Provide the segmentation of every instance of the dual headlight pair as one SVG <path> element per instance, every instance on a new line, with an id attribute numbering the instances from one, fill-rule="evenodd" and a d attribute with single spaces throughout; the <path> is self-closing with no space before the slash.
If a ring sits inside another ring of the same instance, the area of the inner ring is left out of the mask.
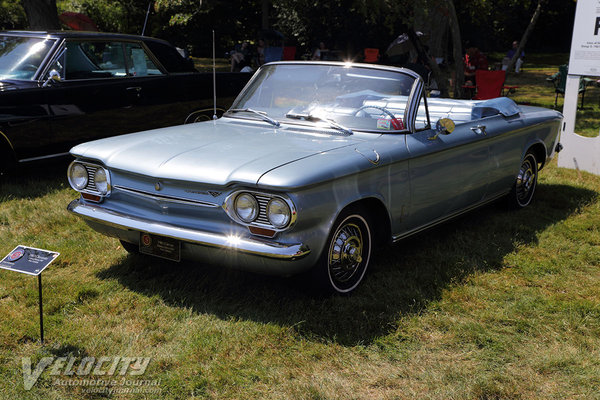
<path id="1" fill-rule="evenodd" d="M 258 196 L 262 199 L 261 203 L 254 194 L 243 192 L 236 195 L 233 205 L 234 210 L 237 216 L 242 222 L 250 224 L 259 220 L 261 216 L 266 218 L 271 225 L 277 229 L 282 229 L 289 225 L 293 215 L 290 205 L 282 198 L 276 197 L 272 197 L 265 199 L 265 196 Z"/>
<path id="2" fill-rule="evenodd" d="M 111 189 L 109 174 L 107 170 L 100 166 L 90 164 L 86 164 L 78 162 L 74 162 L 69 166 L 68 173 L 68 179 L 71 186 L 76 190 L 81 192 L 85 191 L 94 194 L 98 194 L 101 196 L 105 196 L 109 194 Z"/>

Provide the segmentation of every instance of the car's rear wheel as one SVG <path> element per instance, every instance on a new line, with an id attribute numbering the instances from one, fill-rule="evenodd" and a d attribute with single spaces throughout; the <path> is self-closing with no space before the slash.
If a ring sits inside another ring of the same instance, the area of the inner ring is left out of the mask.
<path id="1" fill-rule="evenodd" d="M 508 197 L 508 204 L 513 208 L 519 209 L 528 206 L 531 202 L 537 185 L 538 169 L 538 165 L 536 157 L 532 152 L 528 152 L 524 157 L 512 189 Z"/>
<path id="2" fill-rule="evenodd" d="M 368 216 L 359 209 L 344 211 L 337 219 L 331 231 L 325 248 L 316 269 L 319 286 L 329 292 L 344 294 L 352 292 L 362 281 L 369 265 L 372 246 L 372 234 Z"/>
<path id="3" fill-rule="evenodd" d="M 9 151 L 0 146 L 0 176 L 2 175 L 6 175 L 14 166 L 14 161 Z"/>

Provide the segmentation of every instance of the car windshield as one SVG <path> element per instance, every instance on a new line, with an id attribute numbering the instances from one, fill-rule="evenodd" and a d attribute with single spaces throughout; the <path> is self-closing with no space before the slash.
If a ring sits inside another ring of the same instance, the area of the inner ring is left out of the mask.
<path id="1" fill-rule="evenodd" d="M 0 36 L 0 79 L 8 79 L 31 80 L 40 66 L 54 42 L 53 39 L 36 38 L 30 37 Z"/>
<path id="2" fill-rule="evenodd" d="M 372 68 L 360 66 L 311 64 L 276 64 L 263 67 L 247 89 L 241 95 L 231 108 L 237 110 L 249 109 L 262 112 L 269 117 L 281 122 L 318 124 L 350 134 L 354 130 L 382 132 L 389 131 L 401 131 L 405 129 L 404 118 L 407 101 L 415 80 L 414 76 L 398 71 Z M 258 118 L 249 113 L 230 112 L 226 115 L 238 118 Z"/>

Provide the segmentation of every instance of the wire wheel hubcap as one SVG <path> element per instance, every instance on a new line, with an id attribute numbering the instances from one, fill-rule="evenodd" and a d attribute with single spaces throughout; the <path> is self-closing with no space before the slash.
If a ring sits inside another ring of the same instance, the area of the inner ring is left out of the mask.
<path id="1" fill-rule="evenodd" d="M 356 274 L 363 260 L 363 237 L 362 232 L 359 226 L 353 223 L 349 223 L 341 226 L 336 232 L 330 248 L 328 262 L 331 276 L 335 281 L 342 282 L 347 282 Z"/>
<path id="2" fill-rule="evenodd" d="M 516 184 L 516 190 L 517 200 L 522 204 L 526 204 L 530 199 L 534 189 L 536 177 L 536 171 L 535 166 L 532 161 L 530 157 L 526 158 L 521 166 L 517 179 Z"/>

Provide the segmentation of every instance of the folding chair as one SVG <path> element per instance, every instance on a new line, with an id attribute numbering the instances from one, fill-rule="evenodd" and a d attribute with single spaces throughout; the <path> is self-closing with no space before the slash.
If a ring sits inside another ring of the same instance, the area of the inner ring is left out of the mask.
<path id="1" fill-rule="evenodd" d="M 555 103 L 554 107 L 557 108 L 557 102 L 559 94 L 562 94 L 564 98 L 566 84 L 566 80 L 568 73 L 568 64 L 564 64 L 559 67 L 559 71 L 554 74 L 546 79 L 547 81 L 552 82 L 555 88 Z M 581 98 L 581 109 L 584 105 L 585 92 L 588 80 L 580 78 L 579 85 L 578 93 L 582 95 Z"/>
<path id="2" fill-rule="evenodd" d="M 364 51 L 364 57 L 363 61 L 366 63 L 377 63 L 379 60 L 379 49 L 375 48 L 365 48 Z"/>
<path id="3" fill-rule="evenodd" d="M 483 100 L 501 97 L 506 75 L 505 71 L 500 70 L 498 71 L 476 70 L 476 94 L 474 99 L 479 100 Z"/>
<path id="4" fill-rule="evenodd" d="M 295 60 L 296 48 L 295 46 L 285 46 L 283 49 L 283 61 L 288 61 Z"/>

